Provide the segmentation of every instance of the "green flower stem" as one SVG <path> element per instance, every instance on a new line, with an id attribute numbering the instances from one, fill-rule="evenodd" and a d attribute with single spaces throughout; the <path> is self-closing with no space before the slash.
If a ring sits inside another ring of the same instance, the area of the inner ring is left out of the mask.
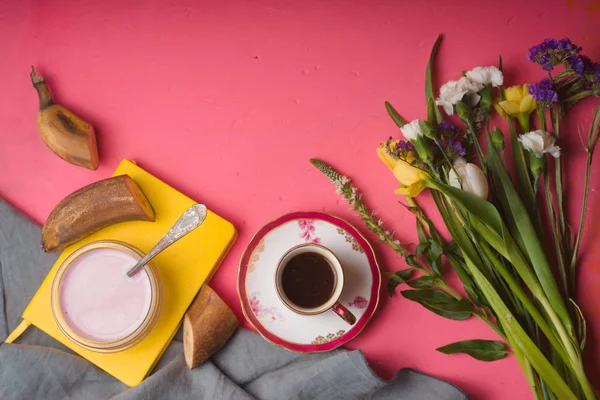
<path id="1" fill-rule="evenodd" d="M 434 194 L 433 197 L 437 207 L 454 239 L 455 243 L 459 246 L 468 244 L 472 246 L 470 250 L 461 249 L 461 251 L 474 254 L 476 259 L 483 264 L 482 260 L 478 258 L 478 254 L 475 249 L 472 242 L 469 242 L 468 236 L 465 231 L 463 226 L 461 227 L 453 222 L 457 223 L 460 219 L 456 209 L 445 210 L 444 205 L 443 196 L 439 198 Z M 489 326 L 504 340 L 508 342 L 508 339 L 502 330 L 496 323 L 491 321 L 489 317 L 482 311 L 480 311 L 474 314 Z M 456 239 L 460 236 L 463 239 Z M 454 213 L 451 215 L 448 213 Z M 456 229 L 462 229 L 460 231 Z"/>
<path id="2" fill-rule="evenodd" d="M 508 123 L 510 134 L 510 139 L 513 155 L 513 156 L 517 186 L 520 196 L 529 214 L 535 219 L 537 230 L 541 232 L 541 225 L 539 212 L 535 206 L 535 202 L 536 197 L 533 191 L 531 179 L 529 174 L 529 170 L 522 145 L 518 140 L 516 130 L 512 118 L 509 118 Z"/>
<path id="3" fill-rule="evenodd" d="M 563 103 L 576 102 L 592 95 L 594 93 L 591 91 L 582 91 L 568 98 L 561 101 L 561 103 Z"/>
<path id="4" fill-rule="evenodd" d="M 550 343 L 565 362 L 570 362 L 565 352 L 563 347 L 558 340 L 557 336 L 533 303 L 529 297 L 520 286 L 516 280 L 505 267 L 501 261 L 495 256 L 488 245 L 483 242 L 481 244 L 486 255 L 492 263 L 494 267 L 500 274 L 508 284 L 513 292 L 521 302 L 525 308 L 545 335 Z"/>
<path id="5" fill-rule="evenodd" d="M 487 324 L 501 339 L 510 344 L 510 341 L 506 335 L 499 326 L 496 325 L 487 315 L 482 312 L 476 312 L 475 315 L 481 320 Z"/>
<path id="6" fill-rule="evenodd" d="M 554 238 L 556 257 L 563 291 L 566 298 L 570 298 L 572 294 L 567 275 L 567 258 L 568 240 L 566 230 L 564 211 L 562 183 L 562 175 L 561 158 L 554 159 L 555 167 L 555 175 L 556 211 L 554 208 L 554 203 L 550 183 L 549 171 L 546 168 L 544 179 L 544 188 L 547 210 Z M 560 136 L 560 113 L 554 106 L 550 108 L 550 119 L 554 133 L 558 140 Z M 545 126 L 541 128 L 546 130 Z"/>
<path id="7" fill-rule="evenodd" d="M 446 282 L 440 279 L 437 282 L 439 288 L 448 293 L 448 294 L 456 299 L 460 299 L 463 297 L 460 295 L 454 290 L 449 286 L 448 286 Z"/>
<path id="8" fill-rule="evenodd" d="M 483 209 L 479 210 L 469 207 L 469 211 L 487 219 L 496 226 L 496 233 L 500 233 L 506 243 L 510 242 L 512 233 L 514 242 L 521 247 L 529 264 L 533 269 L 537 278 L 544 291 L 544 298 L 550 301 L 554 312 L 560 317 L 562 323 L 569 333 L 573 333 L 573 325 L 564 300 L 554 277 L 544 249 L 537 234 L 533 223 L 520 199 L 507 171 L 503 168 L 498 156 L 495 152 L 490 152 L 489 155 L 491 167 L 494 173 L 495 182 L 503 189 L 498 191 L 505 215 L 505 219 L 511 228 L 510 232 L 504 223 L 503 218 L 494 207 L 488 207 L 489 203 L 477 201 Z"/>
<path id="9" fill-rule="evenodd" d="M 548 313 L 557 332 L 570 359 L 569 365 L 571 366 L 571 369 L 577 378 L 585 394 L 587 399 L 596 400 L 595 392 L 585 373 L 583 366 L 580 352 L 573 342 L 572 338 L 568 334 L 562 323 L 556 314 L 554 312 Z M 548 312 L 548 310 L 552 310 L 550 303 L 545 298 L 541 303 L 542 307 Z"/>
<path id="10" fill-rule="evenodd" d="M 589 191 L 589 184 L 591 173 L 591 168 L 595 147 L 600 137 L 600 101 L 597 107 L 592 125 L 590 129 L 588 140 L 587 157 L 585 179 L 584 184 L 582 208 L 579 226 L 575 241 L 569 266 L 569 275 L 571 287 L 574 293 L 576 293 L 576 274 L 577 258 L 583 232 L 587 208 L 587 203 Z"/>
<path id="11" fill-rule="evenodd" d="M 540 389 L 537 385 L 535 374 L 532 367 L 530 362 L 526 359 L 520 349 L 516 345 L 513 349 L 513 353 L 519 364 L 525 376 L 529 386 L 531 390 L 535 400 L 544 398 L 540 396 Z"/>
<path id="12" fill-rule="evenodd" d="M 478 254 L 472 254 L 469 250 L 464 248 L 464 244 L 461 240 L 460 244 L 468 268 L 471 274 L 494 310 L 498 320 L 506 333 L 518 339 L 517 343 L 511 342 L 511 346 L 518 345 L 544 380 L 548 383 L 561 399 L 576 398 L 562 379 L 516 320 L 490 282 L 472 260 Z M 552 307 L 538 281 L 534 277 L 526 260 L 510 237 L 505 235 L 497 236 L 489 226 L 480 222 L 473 226 L 492 247 L 498 246 L 497 250 L 513 263 L 517 270 L 527 272 L 525 282 L 532 293 L 539 301 L 545 311 L 550 317 L 552 323 L 555 327 L 562 345 L 558 344 L 557 349 L 565 348 L 566 358 L 573 372 L 582 386 L 589 383 L 586 376 L 579 374 L 577 370 L 581 365 L 581 360 L 560 319 Z M 431 186 L 453 198 L 454 191 L 444 185 L 432 181 Z M 510 329 L 516 329 L 511 334 Z M 503 243 L 506 239 L 509 243 Z M 473 222 L 477 221 L 476 217 Z"/>
<path id="13" fill-rule="evenodd" d="M 536 195 L 534 205 L 537 209 L 537 196 L 539 189 L 540 178 L 539 176 L 535 176 L 534 178 L 533 187 L 534 194 Z M 540 233 L 539 231 L 538 234 Z"/>
<path id="14" fill-rule="evenodd" d="M 557 261 L 562 286 L 566 297 L 569 298 L 569 287 L 566 269 L 565 268 L 564 251 L 561 239 L 563 237 L 559 229 L 559 225 L 556 218 L 553 203 L 553 197 L 550 186 L 550 176 L 548 171 L 546 170 L 544 174 L 544 190 L 547 209 L 548 214 L 553 235 Z"/>
<path id="15" fill-rule="evenodd" d="M 558 219 L 560 231 L 564 238 L 566 230 L 565 226 L 564 207 L 563 197 L 562 182 L 562 176 L 561 157 L 555 159 L 555 180 L 557 200 L 558 212 Z M 551 108 L 550 111 L 552 124 L 553 124 L 554 133 L 557 139 L 560 137 L 560 113 L 553 108 Z"/>
<path id="16" fill-rule="evenodd" d="M 493 247 L 505 257 L 510 260 L 520 274 L 525 283 L 535 298 L 539 301 L 541 306 L 548 316 L 568 357 L 566 361 L 571 365 L 574 371 L 581 365 L 581 356 L 570 337 L 562 321 L 555 311 L 538 281 L 531 274 L 527 261 L 518 249 L 515 243 L 511 241 L 505 244 L 493 234 L 487 232 L 490 228 L 480 223 L 474 225 L 475 230 Z M 578 375 L 578 379 L 583 386 L 582 379 L 587 381 L 587 377 Z M 511 239 L 507 237 L 503 240 Z"/>
<path id="17" fill-rule="evenodd" d="M 540 125 L 540 129 L 542 130 L 546 130 L 546 114 L 545 109 L 538 106 L 537 111 L 538 121 Z"/>
<path id="18" fill-rule="evenodd" d="M 474 145 L 477 153 L 480 165 L 484 173 L 487 175 L 487 161 L 482 149 L 480 145 L 478 140 L 476 131 L 471 120 L 468 119 L 463 121 L 467 126 L 467 130 L 471 136 Z"/>
<path id="19" fill-rule="evenodd" d="M 531 115 L 522 113 L 517 116 L 517 119 L 521 128 L 522 133 L 526 133 L 530 131 L 530 116 Z"/>
<path id="20" fill-rule="evenodd" d="M 518 347 L 517 351 L 521 351 L 541 377 L 555 393 L 561 399 L 567 400 L 571 399 L 574 400 L 577 398 L 562 378 L 553 367 L 533 341 L 531 340 L 506 306 L 491 284 L 466 255 L 465 257 L 466 265 L 478 285 L 490 303 L 496 314 L 500 323 L 511 340 L 509 342 L 512 348 Z M 595 400 L 595 397 L 588 397 L 588 400 Z"/>
<path id="21" fill-rule="evenodd" d="M 519 248 L 503 225 L 492 227 L 480 222 L 474 225 L 475 230 L 498 252 L 511 261 L 532 293 L 538 300 L 550 319 L 550 321 L 556 330 L 568 357 L 569 363 L 572 368 L 585 392 L 589 392 L 590 385 L 585 374 L 578 373 L 582 367 L 580 354 L 568 332 L 572 331 L 572 326 L 564 326 L 565 322 L 570 323 L 569 319 L 563 321 L 559 316 L 537 278 L 531 270 L 528 259 L 520 252 Z M 460 191 L 438 182 L 428 182 L 431 187 L 459 201 L 467 201 L 471 206 L 484 207 L 479 210 L 469 208 L 474 214 L 485 218 L 484 215 L 493 216 L 492 206 L 485 206 L 483 201 L 471 195 L 466 195 Z M 475 265 L 470 257 L 470 253 L 464 253 L 467 265 L 471 264 L 484 279 L 476 281 L 481 290 L 484 286 L 491 286 L 489 281 Z M 502 302 L 501 314 L 495 310 L 498 317 L 504 314 L 505 304 L 494 288 L 493 294 Z M 496 218 L 490 218 L 489 222 L 495 224 Z M 529 357 L 532 364 L 534 360 Z M 474 217 L 473 222 L 478 221 Z M 501 228 L 501 232 L 495 230 Z M 501 324 L 504 328 L 504 320 Z M 548 379 L 544 378 L 548 384 Z M 553 370 L 553 374 L 557 372 Z"/>
<path id="22" fill-rule="evenodd" d="M 508 342 L 507 338 L 503 331 L 482 311 L 477 311 L 474 315 L 484 322 L 505 341 Z M 443 290 L 456 299 L 461 299 L 462 297 L 445 282 L 439 278 L 437 282 L 439 288 Z M 411 207 L 420 208 L 413 198 L 406 197 L 407 201 Z M 421 213 L 417 213 L 417 217 L 420 218 L 423 225 L 427 227 L 428 225 L 427 221 L 425 221 Z"/>

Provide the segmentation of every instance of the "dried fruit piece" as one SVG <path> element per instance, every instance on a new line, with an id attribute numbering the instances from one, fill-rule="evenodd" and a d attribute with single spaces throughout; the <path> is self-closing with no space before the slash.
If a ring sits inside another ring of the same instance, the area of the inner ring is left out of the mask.
<path id="1" fill-rule="evenodd" d="M 39 100 L 39 108 L 37 122 L 39 132 L 42 139 L 53 152 L 63 159 L 73 164 L 94 170 L 98 169 L 98 152 L 94 128 L 90 123 L 77 116 L 61 105 L 54 103 L 44 78 L 38 75 L 33 67 L 30 75 L 33 85 L 38 92 Z"/>
<path id="2" fill-rule="evenodd" d="M 135 182 L 128 175 L 121 175 L 93 183 L 78 190 L 59 202 L 49 216 L 42 230 L 42 240 L 41 244 L 44 251 L 49 252 L 58 251 L 107 226 L 122 222 L 138 220 L 143 221 L 154 221 L 155 215 L 150 203 Z"/>
<path id="3" fill-rule="evenodd" d="M 184 355 L 186 363 L 190 370 L 203 363 L 223 347 L 236 330 L 238 325 L 238 320 L 232 311 L 222 299 L 207 285 L 203 285 L 197 297 L 185 314 L 183 331 L 184 339 Z"/>

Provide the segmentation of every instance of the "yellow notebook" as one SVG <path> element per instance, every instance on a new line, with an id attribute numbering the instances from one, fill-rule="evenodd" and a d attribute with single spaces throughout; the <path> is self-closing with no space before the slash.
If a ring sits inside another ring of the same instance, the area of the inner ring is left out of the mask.
<path id="1" fill-rule="evenodd" d="M 187 236 L 174 244 L 153 260 L 160 273 L 164 286 L 164 301 L 162 311 L 156 326 L 146 338 L 132 348 L 118 353 L 102 354 L 83 349 L 64 336 L 54 320 L 51 308 L 51 290 L 53 279 L 60 264 L 71 253 L 82 245 L 92 241 L 109 239 L 120 240 L 132 244 L 146 253 L 162 237 L 187 208 L 196 203 L 128 160 L 123 160 L 113 175 L 127 174 L 138 184 L 153 206 L 156 216 L 156 222 L 126 222 L 107 227 L 65 249 L 47 276 L 23 314 L 24 321 L 10 336 L 7 342 L 13 342 L 31 323 L 105 371 L 129 386 L 135 386 L 149 374 L 179 328 L 184 314 L 204 282 L 208 281 L 236 239 L 237 233 L 233 225 L 221 217 L 209 211 L 203 224 Z"/>

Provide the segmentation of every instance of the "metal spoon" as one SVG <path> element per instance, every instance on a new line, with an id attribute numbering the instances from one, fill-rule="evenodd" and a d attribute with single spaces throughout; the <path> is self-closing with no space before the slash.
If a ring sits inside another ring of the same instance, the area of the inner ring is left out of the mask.
<path id="1" fill-rule="evenodd" d="M 207 213 L 207 209 L 205 205 L 199 204 L 195 204 L 188 209 L 177 221 L 162 239 L 133 267 L 127 272 L 127 276 L 131 277 L 137 273 L 141 268 L 157 255 L 174 243 L 200 226 L 205 220 Z"/>

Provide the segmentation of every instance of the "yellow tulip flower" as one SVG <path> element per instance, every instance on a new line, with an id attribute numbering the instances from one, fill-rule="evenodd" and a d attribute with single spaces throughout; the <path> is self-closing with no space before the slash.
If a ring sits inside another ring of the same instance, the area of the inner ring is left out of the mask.
<path id="1" fill-rule="evenodd" d="M 529 94 L 529 84 L 525 84 L 521 86 L 517 85 L 504 89 L 505 100 L 494 102 L 494 106 L 498 113 L 505 118 L 509 116 L 518 118 L 521 128 L 525 131 L 529 131 L 529 115 L 535 110 L 537 106 L 536 102 L 531 94 Z"/>
<path id="2" fill-rule="evenodd" d="M 410 197 L 416 197 L 421 191 L 427 187 L 430 176 L 424 171 L 409 164 L 414 158 L 413 151 L 407 151 L 405 160 L 397 158 L 391 155 L 395 150 L 398 140 L 391 140 L 381 144 L 376 150 L 379 157 L 382 161 L 393 173 L 396 178 L 400 183 L 402 187 L 394 191 L 398 194 Z"/>
<path id="3" fill-rule="evenodd" d="M 502 118 L 507 119 L 508 119 L 508 116 L 504 110 L 499 104 L 503 100 L 500 98 L 496 98 L 495 100 L 494 98 L 493 104 L 494 108 L 496 111 Z"/>
<path id="4" fill-rule="evenodd" d="M 395 139 L 397 140 L 393 140 L 386 142 L 382 143 L 376 150 L 379 157 L 392 171 L 399 160 L 391 155 L 395 148 L 399 140 Z"/>
<path id="5" fill-rule="evenodd" d="M 376 150 L 379 157 L 386 166 L 392 170 L 393 170 L 399 160 L 399 159 L 391 154 L 397 154 L 397 150 L 396 147 L 399 141 L 398 139 L 387 141 L 381 144 Z M 403 160 L 408 162 L 412 162 L 415 158 L 415 152 L 412 150 L 408 150 L 403 152 Z"/>
<path id="6" fill-rule="evenodd" d="M 401 188 L 395 190 L 396 194 L 404 195 L 410 197 L 416 197 L 419 193 L 426 188 L 430 177 L 428 173 L 409 164 L 409 163 L 399 159 L 392 171 L 396 178 L 402 186 Z"/>

